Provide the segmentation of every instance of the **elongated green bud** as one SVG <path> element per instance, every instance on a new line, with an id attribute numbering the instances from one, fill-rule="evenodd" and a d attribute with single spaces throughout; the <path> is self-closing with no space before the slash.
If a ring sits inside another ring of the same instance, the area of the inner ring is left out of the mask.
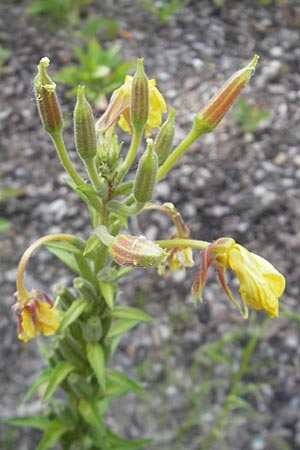
<path id="1" fill-rule="evenodd" d="M 145 73 L 143 65 L 143 58 L 139 58 L 137 61 L 137 69 L 135 74 L 132 80 L 131 99 L 130 114 L 132 127 L 137 131 L 141 132 L 144 128 L 147 122 L 149 114 L 149 90 L 148 79 Z"/>
<path id="2" fill-rule="evenodd" d="M 78 398 L 87 398 L 92 397 L 93 393 L 93 389 L 91 385 L 87 382 L 85 377 L 76 373 L 72 373 L 68 376 L 67 381 L 70 387 L 74 393 Z"/>
<path id="3" fill-rule="evenodd" d="M 58 303 L 60 307 L 63 311 L 67 311 L 71 305 L 76 299 L 76 298 L 71 292 L 71 291 L 64 287 L 59 287 L 58 290 L 57 295 L 58 293 Z"/>
<path id="4" fill-rule="evenodd" d="M 34 83 L 34 90 L 38 108 L 44 130 L 50 134 L 56 134 L 61 132 L 63 127 L 63 120 L 61 111 L 57 96 L 55 91 L 56 85 L 48 75 L 46 69 L 50 62 L 49 58 L 45 57 L 40 60 L 38 67 L 38 73 L 35 78 Z"/>
<path id="5" fill-rule="evenodd" d="M 96 156 L 97 146 L 96 134 L 95 127 L 94 119 L 91 107 L 86 98 L 84 94 L 84 86 L 79 86 L 77 94 L 77 101 L 74 112 L 74 129 L 75 141 L 76 149 L 79 155 L 83 160 L 92 159 Z"/>
<path id="6" fill-rule="evenodd" d="M 97 316 L 91 316 L 82 326 L 83 337 L 86 342 L 95 342 L 99 341 L 102 335 L 102 331 L 103 329 L 101 321 L 99 317 Z"/>
<path id="7" fill-rule="evenodd" d="M 59 342 L 59 349 L 65 359 L 66 360 L 72 364 L 79 367 L 83 367 L 85 363 L 86 358 L 84 352 L 84 351 L 81 345 L 79 345 L 78 341 L 73 338 L 68 332 Z"/>
<path id="8" fill-rule="evenodd" d="M 157 266 L 163 262 L 167 256 L 167 252 L 158 245 L 142 236 L 139 237 L 130 235 L 120 234 L 114 240 L 109 248 L 109 252 L 114 260 L 116 262 L 121 265 L 136 267 L 146 267 Z"/>
<path id="9" fill-rule="evenodd" d="M 242 90 L 248 83 L 255 70 L 259 57 L 258 55 L 255 55 L 249 64 L 232 75 L 232 76 L 221 88 L 208 103 L 194 118 L 194 126 L 195 130 L 198 129 L 200 135 L 204 133 L 212 131 L 218 124 L 232 105 L 237 96 L 239 95 Z"/>
<path id="10" fill-rule="evenodd" d="M 153 139 L 147 139 L 147 148 L 140 160 L 136 174 L 134 185 L 133 193 L 136 201 L 141 203 L 145 203 L 151 200 L 152 196 L 156 183 L 156 179 L 158 168 L 158 157 L 153 147 Z"/>
<path id="11" fill-rule="evenodd" d="M 74 279 L 73 283 L 74 287 L 78 290 L 81 295 L 85 300 L 93 302 L 93 301 L 97 301 L 98 298 L 97 293 L 93 285 L 87 280 L 79 277 Z"/>
<path id="12" fill-rule="evenodd" d="M 158 156 L 158 160 L 159 166 L 163 164 L 169 155 L 173 142 L 175 130 L 174 121 L 176 112 L 174 108 L 170 109 L 168 118 L 159 130 L 154 142 L 154 149 Z"/>

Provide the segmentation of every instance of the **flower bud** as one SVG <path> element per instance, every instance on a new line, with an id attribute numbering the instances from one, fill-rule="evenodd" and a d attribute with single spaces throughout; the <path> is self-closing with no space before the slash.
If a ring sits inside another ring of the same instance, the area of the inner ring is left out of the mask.
<path id="1" fill-rule="evenodd" d="M 255 67 L 259 58 L 258 55 L 254 55 L 252 61 L 246 66 L 234 74 L 221 88 L 201 111 L 194 117 L 194 123 L 200 134 L 212 131 L 218 124 L 232 105 L 235 99 L 240 93 L 242 89 L 246 86 L 255 70 Z"/>
<path id="2" fill-rule="evenodd" d="M 103 329 L 100 318 L 97 316 L 91 316 L 86 323 L 82 325 L 82 327 L 83 337 L 86 342 L 95 342 L 99 341 L 102 335 L 102 329 Z"/>
<path id="3" fill-rule="evenodd" d="M 47 74 L 46 68 L 50 62 L 49 58 L 45 57 L 40 60 L 38 67 L 38 73 L 35 78 L 34 85 L 34 90 L 38 108 L 44 130 L 50 134 L 56 134 L 61 132 L 63 127 L 63 119 L 59 103 L 55 91 L 56 85 Z"/>
<path id="4" fill-rule="evenodd" d="M 116 262 L 121 265 L 136 267 L 146 267 L 157 266 L 163 262 L 167 256 L 167 252 L 158 245 L 142 236 L 136 236 L 120 234 L 114 240 L 109 248 L 109 252 L 114 260 Z"/>
<path id="5" fill-rule="evenodd" d="M 175 131 L 174 120 L 176 112 L 173 108 L 169 112 L 169 116 L 158 132 L 154 142 L 154 149 L 158 156 L 158 161 L 159 165 L 163 164 L 167 158 L 170 152 L 173 142 L 174 135 Z"/>
<path id="6" fill-rule="evenodd" d="M 74 393 L 78 398 L 87 398 L 92 397 L 93 393 L 93 389 L 90 383 L 88 383 L 85 377 L 76 373 L 72 373 L 68 376 L 67 381 L 70 387 Z"/>
<path id="7" fill-rule="evenodd" d="M 94 119 L 91 107 L 86 98 L 84 94 L 84 86 L 79 86 L 77 94 L 77 101 L 74 112 L 74 129 L 75 141 L 76 149 L 79 155 L 83 160 L 92 159 L 96 156 L 97 147 L 96 134 L 95 128 Z"/>
<path id="8" fill-rule="evenodd" d="M 158 157 L 153 147 L 153 143 L 152 139 L 147 139 L 147 143 L 148 145 L 146 150 L 140 159 L 134 183 L 134 187 L 133 192 L 136 201 L 141 203 L 145 203 L 151 200 L 152 196 L 156 183 L 156 179 L 158 168 Z"/>
<path id="9" fill-rule="evenodd" d="M 137 61 L 137 69 L 135 74 L 132 80 L 130 113 L 132 127 L 137 131 L 142 131 L 144 128 L 147 122 L 149 114 L 149 88 L 148 79 L 144 71 L 143 64 L 143 58 L 139 58 Z"/>
<path id="10" fill-rule="evenodd" d="M 83 278 L 79 277 L 74 279 L 73 284 L 75 288 L 81 295 L 84 299 L 91 302 L 96 301 L 97 301 L 97 293 L 93 285 L 87 280 Z"/>

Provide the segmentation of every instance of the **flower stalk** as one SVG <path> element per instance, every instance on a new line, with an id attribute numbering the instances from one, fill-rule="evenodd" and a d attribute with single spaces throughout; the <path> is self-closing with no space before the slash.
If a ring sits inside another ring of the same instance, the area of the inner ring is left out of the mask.
<path id="1" fill-rule="evenodd" d="M 77 449 L 140 449 L 149 447 L 149 439 L 129 440 L 115 434 L 109 427 L 105 415 L 111 400 L 132 391 L 138 395 L 144 393 L 141 383 L 130 378 L 124 373 L 111 367 L 110 359 L 124 334 L 142 321 L 151 323 L 152 319 L 145 311 L 123 304 L 123 296 L 118 295 L 118 282 L 135 268 L 157 270 L 160 276 L 167 271 L 185 270 L 194 265 L 193 252 L 201 253 L 201 265 L 192 287 L 193 296 L 201 299 L 209 267 L 215 265 L 220 283 L 230 300 L 246 318 L 249 305 L 255 310 L 264 309 L 270 317 L 278 316 L 278 299 L 284 292 L 285 278 L 266 260 L 250 252 L 231 238 L 224 237 L 211 242 L 191 238 L 190 228 L 172 203 L 151 204 L 157 182 L 161 180 L 190 146 L 204 133 L 212 131 L 220 121 L 240 91 L 249 81 L 258 58 L 255 56 L 250 64 L 236 73 L 196 116 L 190 132 L 172 151 L 175 128 L 175 110 L 171 109 L 162 126 L 162 114 L 168 110 L 165 101 L 154 80 L 148 80 L 144 70 L 142 58 L 137 60 L 137 70 L 134 77 L 127 76 L 122 86 L 115 90 L 105 112 L 95 124 L 91 108 L 84 95 L 84 87 L 79 87 L 74 116 L 74 142 L 88 181 L 84 182 L 71 163 L 62 136 L 63 122 L 60 108 L 55 92 L 55 85 L 45 71 L 50 61 L 45 57 L 40 62 L 35 84 L 37 103 L 44 130 L 51 136 L 62 164 L 72 180 L 71 186 L 88 207 L 91 219 L 91 231 L 86 241 L 71 234 L 58 233 L 40 238 L 25 251 L 19 263 L 16 280 L 17 287 L 16 302 L 12 309 L 17 319 L 18 337 L 25 343 L 42 333 L 46 336 L 54 335 L 48 355 L 49 365 L 38 378 L 28 394 L 37 392 L 42 379 L 43 385 L 42 401 L 50 403 L 44 417 L 34 417 L 30 423 L 46 422 L 41 448 L 49 448 L 59 442 L 63 450 Z M 59 288 L 55 302 L 43 291 L 36 289 L 27 290 L 24 281 L 24 273 L 29 260 L 38 247 L 45 246 L 75 274 L 72 285 Z M 166 214 L 172 222 L 173 231 L 155 241 L 131 233 L 129 217 L 155 210 L 158 214 Z M 226 269 L 231 269 L 239 279 L 242 307 L 232 294 L 225 277 Z M 124 150 L 118 140 L 117 125 L 131 136 L 129 148 Z M 54 395 L 58 388 L 65 393 L 58 406 Z M 206 438 L 210 446 L 213 441 L 216 429 Z M 146 149 L 139 158 L 139 147 L 145 143 Z M 247 356 L 253 351 L 256 341 L 252 340 Z M 155 128 L 160 128 L 154 140 L 150 138 Z M 129 172 L 135 172 L 131 179 L 123 181 Z M 217 422 L 218 427 L 225 416 L 221 415 Z M 234 390 L 240 378 L 236 376 Z M 249 361 L 245 356 L 244 365 Z M 137 158 L 137 168 L 133 165 Z"/>

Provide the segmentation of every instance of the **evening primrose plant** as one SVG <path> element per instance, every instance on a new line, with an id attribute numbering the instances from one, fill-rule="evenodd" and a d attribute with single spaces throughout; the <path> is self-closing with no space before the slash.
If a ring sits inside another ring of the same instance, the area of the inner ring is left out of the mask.
<path id="1" fill-rule="evenodd" d="M 142 321 L 151 322 L 152 318 L 142 310 L 117 303 L 119 281 L 136 268 L 156 268 L 160 275 L 194 265 L 194 252 L 200 253 L 202 262 L 191 289 L 197 306 L 197 300 L 201 300 L 209 267 L 214 264 L 221 287 L 243 317 L 247 320 L 249 307 L 258 310 L 264 309 L 271 318 L 278 316 L 278 300 L 285 288 L 285 279 L 267 260 L 249 251 L 230 237 L 221 237 L 212 242 L 191 238 L 189 229 L 180 213 L 172 203 L 156 204 L 151 201 L 157 182 L 164 178 L 191 144 L 204 134 L 214 130 L 254 72 L 258 57 L 254 56 L 251 62 L 232 76 L 202 110 L 196 113 L 189 134 L 173 148 L 175 125 L 175 109 L 169 109 L 154 79 L 147 80 L 142 59 L 138 59 L 134 77 L 126 76 L 124 84 L 114 91 L 104 114 L 95 122 L 91 108 L 85 96 L 84 87 L 79 85 L 74 115 L 74 137 L 76 150 L 83 164 L 84 176 L 76 170 L 71 161 L 63 140 L 63 118 L 55 90 L 56 86 L 47 73 L 49 58 L 41 58 L 34 84 L 34 90 L 43 128 L 51 137 L 59 158 L 69 177 L 67 183 L 79 196 L 87 206 L 93 231 L 86 240 L 76 235 L 59 233 L 41 237 L 26 250 L 20 261 L 17 272 L 15 300 L 12 310 L 17 319 L 18 338 L 26 342 L 40 335 L 54 335 L 49 347 L 43 352 L 49 364 L 39 375 L 26 396 L 26 400 L 38 391 L 47 405 L 44 415 L 13 418 L 10 423 L 37 427 L 45 432 L 36 450 L 48 450 L 58 443 L 66 450 L 92 450 L 96 449 L 129 450 L 145 448 L 149 443 L 149 439 L 130 440 L 119 436 L 106 424 L 105 417 L 111 401 L 132 391 L 137 394 L 143 394 L 143 387 L 124 373 L 111 367 L 110 360 L 123 335 Z M 33 253 L 44 245 L 75 273 L 73 286 L 61 287 L 54 301 L 45 291 L 24 285 L 24 271 Z M 143 236 L 134 236 L 128 227 L 128 218 L 144 211 L 157 211 L 168 216 L 176 231 L 167 239 L 152 241 Z M 240 300 L 234 296 L 227 283 L 225 273 L 228 268 L 235 273 L 239 282 Z M 123 148 L 118 135 L 120 129 L 131 136 L 130 148 Z M 139 162 L 135 174 L 131 175 L 135 162 Z"/>

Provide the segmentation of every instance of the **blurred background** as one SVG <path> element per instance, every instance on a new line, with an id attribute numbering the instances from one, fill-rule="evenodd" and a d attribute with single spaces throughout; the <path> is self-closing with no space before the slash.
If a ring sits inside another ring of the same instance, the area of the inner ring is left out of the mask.
<path id="1" fill-rule="evenodd" d="M 65 119 L 65 138 L 71 159 L 82 174 L 83 168 L 75 152 L 72 134 L 72 115 L 77 84 L 84 84 L 96 118 L 104 111 L 111 92 L 122 83 L 126 74 L 133 74 L 136 57 L 143 57 L 148 78 L 155 78 L 170 107 L 177 109 L 175 141 L 179 142 L 189 131 L 194 116 L 228 77 L 258 54 L 260 58 L 256 72 L 247 88 L 215 131 L 195 143 L 157 188 L 155 201 L 173 201 L 189 226 L 194 239 L 212 240 L 222 236 L 229 236 L 272 262 L 287 278 L 287 288 L 281 302 L 279 319 L 267 320 L 264 312 L 253 312 L 246 323 L 225 297 L 212 271 L 204 295 L 204 304 L 194 307 L 190 289 L 199 265 L 199 254 L 194 268 L 160 277 L 154 271 L 136 271 L 130 275 L 119 297 L 119 303 L 142 307 L 156 318 L 155 323 L 140 325 L 123 340 L 111 364 L 138 377 L 146 384 L 147 396 L 139 398 L 131 394 L 110 408 L 109 422 L 113 429 L 127 437 L 154 436 L 152 449 L 223 450 L 293 450 L 300 448 L 299 279 L 300 255 L 300 50 L 299 46 L 300 4 L 298 0 L 47 0 L 15 1 L 0 2 L 0 133 L 0 228 L 1 248 L 0 383 L 1 417 L 38 412 L 44 407 L 36 396 L 23 406 L 22 399 L 43 363 L 35 341 L 25 344 L 17 340 L 16 324 L 11 312 L 17 263 L 27 246 L 39 237 L 54 232 L 76 233 L 84 237 L 89 236 L 88 213 L 64 181 L 64 173 L 49 138 L 42 130 L 33 98 L 33 80 L 40 57 L 47 56 L 51 59 L 50 74 L 56 82 Z M 32 260 L 27 276 L 28 285 L 42 288 L 54 296 L 57 286 L 72 284 L 72 276 L 47 250 L 41 250 Z M 155 239 L 168 237 L 174 229 L 168 219 L 157 212 L 146 212 L 131 222 L 131 232 Z M 39 431 L 18 429 L 2 424 L 0 428 L 0 449 L 34 450 L 40 437 Z"/>

